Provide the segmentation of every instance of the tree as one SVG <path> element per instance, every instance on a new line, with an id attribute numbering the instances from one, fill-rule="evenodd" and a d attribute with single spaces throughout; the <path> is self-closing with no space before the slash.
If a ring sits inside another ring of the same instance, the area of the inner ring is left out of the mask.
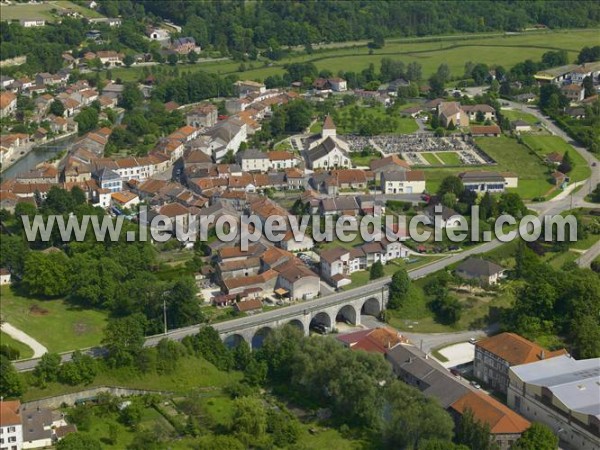
<path id="1" fill-rule="evenodd" d="M 194 64 L 198 61 L 199 57 L 199 55 L 194 51 L 190 51 L 187 56 L 189 63 Z"/>
<path id="2" fill-rule="evenodd" d="M 408 64 L 407 69 L 406 76 L 409 81 L 417 81 L 422 79 L 422 65 L 416 62 L 412 62 Z"/>
<path id="3" fill-rule="evenodd" d="M 167 58 L 167 61 L 170 65 L 175 66 L 178 62 L 179 59 L 177 54 L 175 53 L 170 53 Z"/>
<path id="4" fill-rule="evenodd" d="M 82 135 L 97 128 L 99 116 L 98 112 L 95 108 L 89 107 L 84 107 L 81 111 L 74 119 L 78 124 L 78 131 L 79 135 Z"/>
<path id="5" fill-rule="evenodd" d="M 399 381 L 394 380 L 385 393 L 389 418 L 384 425 L 383 429 L 384 439 L 387 448 L 421 448 L 422 443 L 431 440 L 449 441 L 452 436 L 453 422 L 449 414 L 444 411 L 434 400 L 423 397 L 421 393 Z"/>
<path id="6" fill-rule="evenodd" d="M 252 351 L 248 343 L 243 339 L 233 350 L 234 368 L 237 370 L 244 371 L 245 369 L 253 359 Z"/>
<path id="7" fill-rule="evenodd" d="M 129 68 L 130 67 L 134 64 L 135 60 L 133 56 L 130 54 L 126 54 L 123 60 L 124 65 Z"/>
<path id="8" fill-rule="evenodd" d="M 437 74 L 432 74 L 428 80 L 430 88 L 430 94 L 429 92 L 430 97 L 434 98 L 443 96 L 445 91 L 445 87 L 444 82 L 441 77 Z"/>
<path id="9" fill-rule="evenodd" d="M 374 280 L 380 278 L 384 276 L 384 268 L 382 263 L 378 260 L 371 266 L 370 271 L 370 280 Z"/>
<path id="10" fill-rule="evenodd" d="M 500 197 L 498 204 L 498 211 L 503 214 L 507 214 L 519 219 L 524 216 L 527 212 L 527 208 L 524 203 L 520 196 L 516 193 L 503 193 Z"/>
<path id="11" fill-rule="evenodd" d="M 34 370 L 33 373 L 39 384 L 43 386 L 48 382 L 52 382 L 57 380 L 60 368 L 61 361 L 61 357 L 56 353 L 45 353 L 41 358 Z"/>
<path id="12" fill-rule="evenodd" d="M 464 190 L 464 186 L 460 178 L 456 176 L 446 176 L 442 181 L 438 190 L 437 195 L 440 199 L 445 193 L 453 193 L 459 199 Z"/>
<path id="13" fill-rule="evenodd" d="M 22 281 L 28 293 L 34 296 L 55 297 L 63 296 L 69 293 L 71 273 L 69 266 L 69 258 L 62 252 L 40 253 L 42 252 L 29 252 L 25 260 L 24 267 L 24 275 Z"/>
<path id="14" fill-rule="evenodd" d="M 593 81 L 592 77 L 588 76 L 583 79 L 582 86 L 584 87 L 585 91 L 585 97 L 587 98 L 592 96 L 595 95 L 595 90 Z"/>
<path id="15" fill-rule="evenodd" d="M 444 63 L 442 63 L 438 68 L 436 74 L 439 79 L 441 83 L 445 84 L 446 82 L 450 81 L 450 77 L 451 73 L 448 64 Z"/>
<path id="16" fill-rule="evenodd" d="M 545 425 L 538 422 L 533 422 L 531 425 L 512 446 L 512 450 L 555 450 L 558 446 L 559 440 L 552 430 Z"/>
<path id="17" fill-rule="evenodd" d="M 100 442 L 93 437 L 89 435 L 80 433 L 81 432 L 75 432 L 67 435 L 62 439 L 56 443 L 56 450 L 101 450 L 102 446 Z"/>
<path id="18" fill-rule="evenodd" d="M 127 110 L 131 110 L 136 107 L 141 105 L 143 101 L 143 97 L 142 93 L 138 87 L 136 83 L 126 83 L 124 86 L 120 102 L 120 106 L 121 106 Z"/>
<path id="19" fill-rule="evenodd" d="M 488 80 L 489 76 L 489 67 L 485 64 L 476 64 L 473 68 L 471 72 L 471 76 L 473 79 L 476 85 L 482 85 Z"/>
<path id="20" fill-rule="evenodd" d="M 16 398 L 21 396 L 24 392 L 24 388 L 20 378 L 15 368 L 10 361 L 4 354 L 0 354 L 0 396 L 4 398 Z"/>
<path id="21" fill-rule="evenodd" d="M 393 309 L 399 309 L 404 303 L 408 296 L 411 284 L 410 278 L 407 271 L 404 269 L 399 269 L 392 277 L 389 289 L 389 293 L 388 308 Z"/>
<path id="22" fill-rule="evenodd" d="M 260 440 L 266 432 L 267 428 L 267 416 L 261 400 L 254 397 L 240 397 L 234 401 L 233 412 L 232 427 L 231 431 L 243 442 L 249 445 L 253 442 Z"/>
<path id="23" fill-rule="evenodd" d="M 138 313 L 124 318 L 109 319 L 107 327 L 105 329 L 105 335 L 103 342 L 108 351 L 107 362 L 113 367 L 128 366 L 132 364 L 136 357 L 143 348 L 145 332 L 147 321 L 142 314 Z"/>
<path id="24" fill-rule="evenodd" d="M 490 438 L 490 429 L 489 424 L 484 424 L 474 418 L 472 410 L 467 407 L 462 413 L 460 420 L 457 427 L 455 439 L 457 443 L 462 444 L 472 450 L 491 450 L 495 447 Z"/>
<path id="25" fill-rule="evenodd" d="M 143 413 L 143 409 L 142 405 L 140 401 L 135 399 L 130 402 L 130 404 L 121 410 L 119 416 L 120 421 L 125 425 L 134 429 L 136 428 L 141 421 Z"/>
<path id="26" fill-rule="evenodd" d="M 562 161 L 559 166 L 558 169 L 561 173 L 568 174 L 573 168 L 573 161 L 570 155 L 568 150 L 564 153 Z"/>
<path id="27" fill-rule="evenodd" d="M 55 115 L 56 116 L 62 117 L 64 114 L 65 109 L 63 104 L 62 102 L 58 100 L 54 100 L 51 104 L 49 109 L 50 113 Z"/>

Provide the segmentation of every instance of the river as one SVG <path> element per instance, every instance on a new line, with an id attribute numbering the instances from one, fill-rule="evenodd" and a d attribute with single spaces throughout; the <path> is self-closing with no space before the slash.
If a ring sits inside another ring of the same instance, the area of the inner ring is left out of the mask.
<path id="1" fill-rule="evenodd" d="M 38 164 L 55 158 L 57 154 L 64 150 L 66 150 L 77 137 L 77 135 L 73 135 L 61 140 L 57 142 L 49 142 L 36 147 L 4 171 L 1 174 L 3 180 L 13 178 L 20 174 L 25 173 L 35 168 Z"/>

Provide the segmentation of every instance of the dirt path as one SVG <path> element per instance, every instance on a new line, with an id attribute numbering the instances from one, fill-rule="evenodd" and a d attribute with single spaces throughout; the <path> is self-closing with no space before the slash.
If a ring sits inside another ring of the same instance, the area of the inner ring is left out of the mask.
<path id="1" fill-rule="evenodd" d="M 30 347 L 34 353 L 32 358 L 39 358 L 48 351 L 46 347 L 41 344 L 30 336 L 18 329 L 8 323 L 4 322 L 1 326 L 1 330 L 14 339 L 19 341 Z"/>

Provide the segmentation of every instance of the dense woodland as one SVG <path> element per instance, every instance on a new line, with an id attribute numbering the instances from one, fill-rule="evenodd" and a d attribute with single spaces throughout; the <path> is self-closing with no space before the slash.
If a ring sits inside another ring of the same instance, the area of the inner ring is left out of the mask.
<path id="1" fill-rule="evenodd" d="M 132 1 L 102 1 L 103 8 L 131 13 L 141 4 L 147 12 L 185 26 L 184 31 L 194 36 L 203 47 L 209 44 L 218 48 L 226 46 L 232 51 L 249 52 L 254 48 L 267 48 L 279 45 L 286 46 L 375 38 L 379 35 L 388 36 L 416 36 L 450 34 L 460 32 L 517 31 L 534 24 L 543 24 L 551 28 L 582 27 L 597 25 L 600 21 L 600 5 L 593 2 L 536 1 L 530 2 L 500 1 L 479 1 L 471 2 L 449 1 L 355 1 L 333 2 L 298 2 L 292 1 L 224 2 L 174 0 L 168 1 L 136 0 Z"/>

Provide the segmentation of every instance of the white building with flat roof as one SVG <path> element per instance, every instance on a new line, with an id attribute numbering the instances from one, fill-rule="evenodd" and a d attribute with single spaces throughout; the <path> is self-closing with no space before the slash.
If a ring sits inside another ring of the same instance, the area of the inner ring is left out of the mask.
<path id="1" fill-rule="evenodd" d="M 600 450 L 600 358 L 576 360 L 567 355 L 546 359 L 509 368 L 509 383 L 507 399 L 508 406 L 530 420 L 543 423 L 552 429 L 569 448 L 585 450 Z"/>

